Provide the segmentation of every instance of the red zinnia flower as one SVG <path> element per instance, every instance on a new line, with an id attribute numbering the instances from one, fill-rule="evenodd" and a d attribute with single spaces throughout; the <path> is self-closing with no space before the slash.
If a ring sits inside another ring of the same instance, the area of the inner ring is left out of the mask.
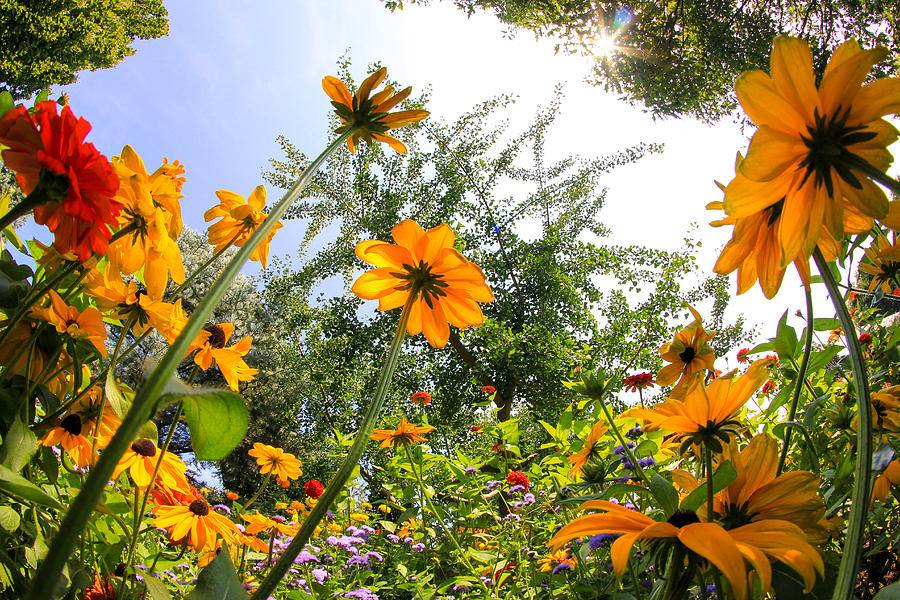
<path id="1" fill-rule="evenodd" d="M 636 374 L 626 378 L 623 384 L 626 391 L 634 392 L 635 391 L 644 389 L 654 384 L 652 373 L 644 373 Z"/>
<path id="2" fill-rule="evenodd" d="M 506 482 L 512 486 L 519 485 L 523 486 L 527 490 L 530 486 L 530 481 L 527 475 L 520 471 L 511 471 L 506 477 Z"/>
<path id="3" fill-rule="evenodd" d="M 226 494 L 226 498 L 230 500 L 235 501 L 239 498 L 238 494 L 234 492 L 227 492 Z"/>
<path id="4" fill-rule="evenodd" d="M 94 253 L 105 254 L 111 234 L 109 227 L 117 225 L 117 217 L 124 206 L 113 198 L 120 184 L 111 163 L 92 144 L 82 142 L 92 126 L 85 120 L 75 117 L 67 104 L 58 115 L 56 102 L 47 101 L 38 104 L 33 116 L 22 104 L 10 110 L 0 121 L 0 143 L 8 147 L 2 153 L 4 164 L 15 172 L 17 181 L 24 193 L 31 194 L 43 179 L 49 189 L 46 197 L 49 201 L 34 208 L 34 219 L 39 224 L 48 226 L 55 236 L 54 246 L 61 253 L 75 252 L 83 263 Z"/>
<path id="5" fill-rule="evenodd" d="M 83 590 L 84 600 L 113 600 L 117 597 L 115 591 L 106 576 L 95 575 L 93 584 Z"/>
<path id="6" fill-rule="evenodd" d="M 773 391 L 775 387 L 775 383 L 773 381 L 769 380 L 763 386 L 761 392 L 764 395 L 766 395 Z"/>
<path id="7" fill-rule="evenodd" d="M 737 361 L 740 363 L 745 363 L 749 362 L 748 353 L 749 355 L 749 348 L 743 348 L 738 351 L 737 356 Z"/>
<path id="8" fill-rule="evenodd" d="M 490 385 L 485 385 L 487 386 L 483 386 L 482 391 L 487 395 L 493 395 L 496 391 L 495 387 Z"/>
<path id="9" fill-rule="evenodd" d="M 502 448 L 503 444 L 502 442 L 498 442 L 492 446 L 492 450 L 496 452 L 502 452 L 503 450 Z"/>
<path id="10" fill-rule="evenodd" d="M 410 396 L 411 401 L 415 404 L 422 406 L 426 406 L 432 402 L 432 396 L 427 392 L 421 391 L 417 391 Z"/>
<path id="11" fill-rule="evenodd" d="M 860 344 L 866 345 L 872 342 L 872 335 L 868 333 L 863 333 L 859 336 L 858 340 Z"/>
<path id="12" fill-rule="evenodd" d="M 482 427 L 480 426 L 471 426 L 470 429 L 471 432 L 476 432 L 482 430 Z"/>
<path id="13" fill-rule="evenodd" d="M 324 490 L 324 486 L 320 481 L 316 480 L 310 480 L 305 483 L 304 488 L 307 496 L 314 499 L 318 499 L 322 494 Z"/>

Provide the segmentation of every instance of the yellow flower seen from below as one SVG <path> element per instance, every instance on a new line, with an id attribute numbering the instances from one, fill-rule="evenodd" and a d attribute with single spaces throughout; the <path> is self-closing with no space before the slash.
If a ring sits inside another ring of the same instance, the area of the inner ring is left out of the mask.
<path id="1" fill-rule="evenodd" d="M 160 462 L 155 482 L 166 488 L 177 490 L 188 494 L 191 488 L 185 477 L 186 465 L 173 453 L 166 451 L 160 461 L 158 456 L 159 450 L 152 440 L 145 438 L 139 438 L 133 442 L 123 455 L 113 473 L 113 479 L 117 478 L 122 472 L 127 471 L 138 488 L 146 488 L 150 485 L 157 462 Z"/>
<path id="2" fill-rule="evenodd" d="M 600 441 L 607 432 L 608 429 L 604 422 L 598 421 L 591 429 L 581 448 L 578 452 L 572 454 L 568 459 L 572 466 L 570 473 L 571 477 L 576 478 L 581 476 L 584 466 L 592 459 L 597 457 L 603 446 Z"/>
<path id="3" fill-rule="evenodd" d="M 204 370 L 208 370 L 215 362 L 232 391 L 238 391 L 240 381 L 250 381 L 258 373 L 257 369 L 249 367 L 242 358 L 249 352 L 251 345 L 251 339 L 248 335 L 231 347 L 226 346 L 234 330 L 234 325 L 229 323 L 207 325 L 189 349 L 188 354 L 196 349 L 194 362 Z"/>
<path id="4" fill-rule="evenodd" d="M 381 441 L 380 448 L 396 447 L 428 441 L 421 435 L 432 431 L 436 428 L 429 426 L 418 426 L 408 422 L 402 417 L 400 423 L 396 430 L 383 430 L 375 429 L 370 439 L 377 441 Z"/>
<path id="5" fill-rule="evenodd" d="M 286 452 L 283 449 L 256 442 L 248 454 L 256 459 L 262 474 L 273 473 L 278 479 L 287 480 L 293 480 L 298 478 L 302 475 L 301 462 L 293 454 Z"/>
<path id="6" fill-rule="evenodd" d="M 657 375 L 656 382 L 661 386 L 676 384 L 676 388 L 671 395 L 678 397 L 687 389 L 692 388 L 704 371 L 713 369 L 715 354 L 708 341 L 715 336 L 716 331 L 706 332 L 702 326 L 702 320 L 698 312 L 692 307 L 688 307 L 695 319 L 691 324 L 677 333 L 672 341 L 665 344 L 660 348 L 660 354 L 663 360 L 672 363 L 662 368 Z"/>
<path id="7" fill-rule="evenodd" d="M 53 325 L 58 333 L 65 334 L 74 339 L 84 339 L 90 342 L 105 359 L 107 355 L 105 341 L 107 336 L 101 313 L 95 307 L 88 307 L 81 311 L 74 307 L 66 304 L 56 291 L 49 290 L 50 306 L 46 308 L 32 308 L 31 316 L 48 322 Z"/>
<path id="8" fill-rule="evenodd" d="M 467 260 L 453 248 L 455 237 L 448 225 L 444 224 L 426 231 L 414 221 L 408 219 L 393 228 L 392 233 L 396 245 L 372 239 L 358 243 L 355 250 L 358 258 L 377 267 L 361 275 L 351 289 L 360 298 L 379 301 L 379 310 L 385 311 L 404 306 L 411 293 L 417 294 L 410 311 L 407 331 L 411 336 L 422 332 L 433 347 L 443 347 L 449 339 L 449 324 L 459 328 L 483 324 L 484 318 L 478 302 L 492 302 L 494 297 L 480 268 Z"/>
<path id="9" fill-rule="evenodd" d="M 215 550 L 217 546 L 216 540 L 220 537 L 228 543 L 232 543 L 238 540 L 240 533 L 236 526 L 232 521 L 212 510 L 204 499 L 198 498 L 186 504 L 172 505 L 157 504 L 154 508 L 155 518 L 152 525 L 168 530 L 173 543 L 184 543 L 190 546 L 198 553 Z"/>
<path id="10" fill-rule="evenodd" d="M 893 289 L 900 287 L 898 276 L 900 272 L 900 248 L 890 242 L 885 235 L 880 234 L 865 254 L 865 261 L 859 263 L 859 270 L 872 276 L 867 290 L 872 293 L 876 288 L 880 288 L 885 294 L 891 294 Z"/>
<path id="11" fill-rule="evenodd" d="M 222 219 L 208 228 L 208 242 L 215 247 L 216 253 L 232 245 L 242 247 L 256 230 L 266 219 L 268 215 L 262 212 L 266 204 L 266 188 L 261 185 L 256 187 L 245 201 L 243 197 L 231 191 L 221 190 L 215 192 L 220 203 L 204 212 L 204 218 L 207 222 L 217 219 Z M 260 262 L 263 268 L 267 268 L 267 260 L 270 244 L 276 232 L 283 226 L 280 220 L 254 250 L 249 260 Z"/>
<path id="12" fill-rule="evenodd" d="M 395 129 L 423 119 L 429 115 L 428 111 L 420 110 L 409 110 L 391 113 L 389 111 L 408 97 L 411 91 L 409 87 L 395 94 L 393 87 L 388 85 L 381 91 L 372 96 L 372 90 L 383 82 L 386 76 L 386 68 L 380 68 L 363 81 L 356 94 L 351 94 L 344 82 L 332 76 L 326 76 L 322 83 L 324 91 L 331 99 L 336 112 L 343 124 L 335 131 L 342 134 L 353 128 L 353 132 L 347 141 L 348 149 L 354 153 L 359 140 L 370 142 L 378 141 L 386 143 L 399 153 L 404 154 L 408 151 L 404 144 L 386 133 L 389 129 Z"/>

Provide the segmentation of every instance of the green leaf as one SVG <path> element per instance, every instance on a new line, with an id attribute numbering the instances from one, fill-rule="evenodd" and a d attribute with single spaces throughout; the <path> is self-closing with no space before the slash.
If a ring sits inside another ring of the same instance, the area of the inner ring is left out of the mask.
<path id="1" fill-rule="evenodd" d="M 17 416 L 13 421 L 6 435 L 0 448 L 0 462 L 12 471 L 17 472 L 21 471 L 24 466 L 29 463 L 38 448 L 38 441 L 36 436 Z"/>
<path id="2" fill-rule="evenodd" d="M 736 480 L 737 474 L 734 468 L 728 460 L 719 465 L 713 476 L 713 492 L 714 494 L 720 491 Z M 706 482 L 704 482 L 682 501 L 680 506 L 681 510 L 688 510 L 695 511 L 707 501 Z"/>
<path id="3" fill-rule="evenodd" d="M 0 464 L 0 491 L 4 492 L 10 495 L 30 501 L 59 510 L 63 510 L 63 506 L 54 498 L 45 493 L 42 489 L 13 471 Z"/>
<path id="4" fill-rule="evenodd" d="M 0 506 L 0 526 L 7 531 L 12 532 L 16 531 L 19 527 L 21 520 L 19 513 L 9 506 Z"/>
<path id="5" fill-rule="evenodd" d="M 0 118 L 7 112 L 15 106 L 15 103 L 12 96 L 10 92 L 6 90 L 2 90 L 4 91 L 0 91 Z"/>
<path id="6" fill-rule="evenodd" d="M 807 428 L 800 421 L 785 421 L 773 427 L 773 434 L 784 440 L 786 427 L 794 427 L 800 430 L 806 441 L 806 447 L 805 449 L 809 456 L 810 460 L 810 465 L 813 471 L 818 474 L 820 471 L 818 456 L 813 441 Z"/>
<path id="7" fill-rule="evenodd" d="M 678 508 L 678 493 L 671 483 L 659 474 L 655 474 L 650 481 L 650 490 L 665 512 L 667 516 L 671 516 Z"/>
<path id="8" fill-rule="evenodd" d="M 841 326 L 840 320 L 836 318 L 813 318 L 813 327 L 815 331 L 831 331 L 840 328 Z"/>
<path id="9" fill-rule="evenodd" d="M 44 446 L 41 448 L 40 459 L 40 464 L 47 477 L 51 484 L 56 484 L 59 474 L 59 463 L 57 458 L 50 447 Z"/>
<path id="10" fill-rule="evenodd" d="M 218 556 L 204 568 L 200 571 L 194 590 L 187 596 L 187 600 L 246 600 L 248 596 L 243 589 L 240 581 L 234 570 L 227 547 L 223 544 Z"/>
<path id="11" fill-rule="evenodd" d="M 190 430 L 192 447 L 198 460 L 211 461 L 224 459 L 241 441 L 247 429 L 249 420 L 248 410 L 243 399 L 239 394 L 225 390 L 199 390 L 197 394 L 168 394 L 160 399 L 166 403 L 183 402 L 185 418 Z"/>
<path id="12" fill-rule="evenodd" d="M 782 359 L 790 359 L 795 357 L 798 352 L 799 341 L 795 329 L 786 323 L 787 317 L 787 311 L 785 311 L 777 326 L 777 330 L 776 337 L 771 340 L 775 350 Z"/>
<path id="13" fill-rule="evenodd" d="M 807 369 L 807 373 L 814 373 L 818 370 L 823 367 L 845 348 L 841 346 L 831 345 L 823 349 L 823 350 L 811 353 L 809 363 Z"/>
<path id="14" fill-rule="evenodd" d="M 900 600 L 900 582 L 896 582 L 884 587 L 877 593 L 873 600 Z"/>
<path id="15" fill-rule="evenodd" d="M 830 567 L 826 564 L 824 581 L 817 577 L 816 584 L 809 594 L 804 593 L 805 585 L 801 576 L 788 566 L 780 562 L 774 562 L 772 566 L 772 585 L 777 600 L 831 600 L 838 569 Z"/>
<path id="16" fill-rule="evenodd" d="M 105 385 L 105 390 L 107 401 L 110 406 L 119 418 L 124 418 L 130 407 L 131 402 L 127 400 L 121 392 L 115 380 L 115 376 L 111 368 L 107 373 Z"/>
<path id="17" fill-rule="evenodd" d="M 165 584 L 161 580 L 146 573 L 145 572 L 142 576 L 151 600 L 171 600 L 171 595 Z"/>

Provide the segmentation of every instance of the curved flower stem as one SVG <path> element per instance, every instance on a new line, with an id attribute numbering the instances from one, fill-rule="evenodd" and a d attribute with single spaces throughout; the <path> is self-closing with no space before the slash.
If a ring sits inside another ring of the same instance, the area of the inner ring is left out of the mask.
<path id="1" fill-rule="evenodd" d="M 611 413 L 606 403 L 603 399 L 603 393 L 597 395 L 596 399 L 600 404 L 610 428 L 614 433 L 622 447 L 624 452 L 631 463 L 634 469 L 638 474 L 646 485 L 648 490 L 652 490 L 649 479 L 643 469 L 639 464 L 637 459 L 629 447 L 627 442 L 617 426 Z"/>
<path id="2" fill-rule="evenodd" d="M 178 298 L 181 292 L 200 274 L 219 257 L 227 251 L 243 232 L 241 231 L 233 237 L 223 249 L 214 253 L 188 277 L 170 293 L 167 301 L 171 302 Z"/>
<path id="3" fill-rule="evenodd" d="M 35 573 L 27 600 L 43 600 L 52 596 L 56 583 L 80 533 L 90 516 L 120 458 L 144 423 L 156 413 L 159 397 L 172 374 L 187 352 L 190 344 L 206 323 L 207 319 L 245 262 L 274 227 L 329 155 L 339 148 L 356 129 L 350 129 L 339 136 L 310 164 L 265 220 L 238 251 L 195 309 L 183 330 L 138 392 L 119 428 L 88 477 L 81 491 L 71 504 L 48 551 L 44 560 Z"/>
<path id="4" fill-rule="evenodd" d="M 799 400 L 805 381 L 806 373 L 810 357 L 813 338 L 813 310 L 811 292 L 810 287 L 805 287 L 806 296 L 807 318 L 807 328 L 804 352 L 795 382 L 789 413 L 787 421 L 791 422 L 795 421 Z M 790 445 L 793 426 L 789 426 L 785 432 L 782 450 L 780 456 L 778 465 L 776 475 L 780 475 L 783 471 Z"/>
<path id="5" fill-rule="evenodd" d="M 293 561 L 304 547 L 320 522 L 353 473 L 365 449 L 385 401 L 405 337 L 411 308 L 419 293 L 418 287 L 414 287 L 410 292 L 402 313 L 386 359 L 381 371 L 372 401 L 363 417 L 359 430 L 339 470 L 331 479 L 295 537 L 254 593 L 250 600 L 266 600 L 289 569 L 293 567 Z"/>
<path id="6" fill-rule="evenodd" d="M 853 321 L 839 291 L 828 265 L 820 250 L 816 248 L 813 257 L 831 298 L 845 335 L 850 356 L 858 411 L 857 450 L 857 459 L 854 478 L 851 512 L 848 521 L 848 528 L 843 549 L 842 558 L 833 594 L 833 600 L 842 600 L 852 597 L 859 558 L 861 554 L 869 504 L 871 467 L 873 450 L 871 405 L 869 397 L 868 382 L 865 364 Z"/>
<path id="7" fill-rule="evenodd" d="M 484 582 L 482 581 L 470 562 L 466 557 L 464 552 L 453 534 L 441 518 L 432 503 L 411 452 L 409 448 L 409 444 L 404 443 L 403 446 L 408 460 L 421 492 L 423 504 L 423 524 L 424 522 L 424 513 L 426 505 L 431 512 L 443 530 L 450 539 L 456 549 L 459 553 L 462 560 L 472 575 L 481 585 L 482 591 L 486 593 L 488 598 L 491 597 L 491 593 Z"/>
<path id="8" fill-rule="evenodd" d="M 6 229 L 17 219 L 30 213 L 35 208 L 47 202 L 47 198 L 40 183 L 32 192 L 0 218 L 0 230 Z"/>
<path id="9" fill-rule="evenodd" d="M 271 470 L 269 473 L 267 473 L 260 487 L 254 495 L 246 502 L 238 513 L 239 516 L 244 513 L 249 506 L 253 504 L 259 497 L 266 488 L 272 477 L 273 473 Z"/>

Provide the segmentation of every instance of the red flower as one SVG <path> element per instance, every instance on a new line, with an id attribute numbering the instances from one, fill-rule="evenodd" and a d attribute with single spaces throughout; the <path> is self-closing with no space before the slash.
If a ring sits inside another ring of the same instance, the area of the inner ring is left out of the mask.
<path id="1" fill-rule="evenodd" d="M 235 501 L 239 498 L 238 494 L 234 492 L 227 492 L 226 494 L 226 498 L 230 500 Z"/>
<path id="2" fill-rule="evenodd" d="M 872 335 L 868 333 L 863 333 L 859 336 L 858 340 L 860 344 L 865 345 L 866 345 L 872 342 Z"/>
<path id="3" fill-rule="evenodd" d="M 769 380 L 763 386 L 761 392 L 763 395 L 767 395 L 773 391 L 775 387 L 775 383 L 773 381 Z"/>
<path id="4" fill-rule="evenodd" d="M 0 143 L 9 147 L 1 152 L 4 163 L 15 172 L 18 184 L 26 194 L 31 194 L 42 181 L 46 187 L 46 202 L 34 207 L 34 219 L 38 224 L 46 225 L 55 236 L 54 246 L 61 253 L 75 252 L 83 263 L 94 253 L 105 254 L 111 234 L 109 227 L 117 225 L 117 217 L 124 206 L 113 198 L 120 184 L 111 163 L 92 144 L 82 142 L 92 126 L 85 120 L 75 117 L 67 104 L 58 115 L 56 102 L 47 101 L 38 104 L 33 115 L 20 105 L 6 113 L 0 121 Z"/>
<path id="5" fill-rule="evenodd" d="M 481 426 L 471 426 L 470 429 L 471 432 L 477 432 L 483 429 L 482 428 Z"/>
<path id="6" fill-rule="evenodd" d="M 88 587 L 83 590 L 84 600 L 113 600 L 117 597 L 115 591 L 106 576 L 95 575 L 94 580 L 94 584 Z"/>
<path id="7" fill-rule="evenodd" d="M 626 378 L 623 384 L 626 391 L 634 392 L 635 391 L 644 389 L 654 384 L 652 373 L 644 373 L 636 374 Z"/>
<path id="8" fill-rule="evenodd" d="M 501 452 L 504 450 L 501 448 L 503 444 L 502 442 L 498 442 L 492 446 L 492 450 L 496 452 Z"/>
<path id="9" fill-rule="evenodd" d="M 495 387 L 490 385 L 485 385 L 487 386 L 483 386 L 482 391 L 484 393 L 487 395 L 493 395 L 496 391 Z"/>
<path id="10" fill-rule="evenodd" d="M 506 477 L 506 482 L 512 486 L 519 485 L 523 486 L 527 490 L 530 486 L 530 482 L 528 476 L 524 473 L 520 471 L 511 471 Z"/>
<path id="11" fill-rule="evenodd" d="M 432 401 L 431 395 L 427 392 L 421 391 L 417 391 L 410 396 L 411 401 L 416 405 L 425 406 L 429 405 Z"/>
<path id="12" fill-rule="evenodd" d="M 324 486 L 320 481 L 316 480 L 310 480 L 305 483 L 304 488 L 307 496 L 314 499 L 318 499 L 322 494 L 324 490 Z"/>
<path id="13" fill-rule="evenodd" d="M 745 363 L 749 362 L 748 353 L 749 355 L 749 348 L 743 348 L 738 351 L 737 356 L 737 361 L 740 363 Z"/>

